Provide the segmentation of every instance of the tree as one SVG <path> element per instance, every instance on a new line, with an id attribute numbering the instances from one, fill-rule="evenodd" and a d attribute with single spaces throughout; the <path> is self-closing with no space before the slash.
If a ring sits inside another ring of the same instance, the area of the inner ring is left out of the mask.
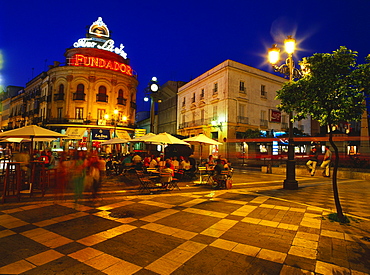
<path id="1" fill-rule="evenodd" d="M 342 46 L 337 50 L 332 53 L 317 53 L 310 57 L 305 58 L 301 61 L 301 65 L 305 74 L 300 80 L 293 82 L 288 82 L 284 84 L 281 90 L 277 91 L 277 97 L 281 102 L 279 109 L 287 113 L 294 112 L 293 120 L 299 120 L 309 115 L 313 119 L 318 121 L 321 126 L 327 126 L 329 130 L 329 141 L 335 153 L 334 167 L 332 179 L 334 197 L 338 219 L 344 221 L 345 218 L 343 214 L 339 198 L 337 182 L 337 175 L 339 159 L 339 154 L 338 149 L 333 141 L 332 128 L 340 122 L 359 121 L 366 106 L 364 105 L 365 95 L 369 90 L 370 77 L 369 68 L 370 55 L 368 56 L 366 64 L 357 64 L 357 52 L 348 49 Z"/>

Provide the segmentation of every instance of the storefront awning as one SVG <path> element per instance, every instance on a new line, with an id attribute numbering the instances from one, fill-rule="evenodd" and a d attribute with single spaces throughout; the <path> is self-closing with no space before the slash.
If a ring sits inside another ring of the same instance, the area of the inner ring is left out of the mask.
<path id="1" fill-rule="evenodd" d="M 127 131 L 123 130 L 117 130 L 116 133 L 118 138 L 122 139 L 131 140 L 131 138 L 128 133 Z"/>
<path id="2" fill-rule="evenodd" d="M 63 138 L 66 139 L 74 139 L 78 140 L 82 139 L 84 134 L 86 130 L 86 128 L 74 128 L 68 127 L 66 132 L 65 134 L 69 137 Z"/>

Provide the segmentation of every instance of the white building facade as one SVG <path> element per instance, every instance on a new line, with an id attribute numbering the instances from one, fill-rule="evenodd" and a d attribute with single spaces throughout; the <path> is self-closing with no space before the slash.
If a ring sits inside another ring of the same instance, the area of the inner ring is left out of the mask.
<path id="1" fill-rule="evenodd" d="M 202 133 L 224 144 L 217 147 L 210 147 L 209 151 L 202 153 L 205 158 L 206 154 L 221 155 L 231 159 L 239 158 L 245 149 L 242 149 L 240 144 L 248 129 L 264 131 L 267 136 L 277 136 L 282 132 L 288 131 L 288 115 L 279 111 L 277 107 L 279 101 L 275 99 L 277 90 L 281 89 L 283 83 L 287 80 L 278 76 L 231 60 L 226 60 L 178 89 L 178 111 L 177 124 L 178 134 L 186 136 L 192 136 Z M 310 135 L 310 122 L 306 121 L 294 122 L 294 126 Z"/>

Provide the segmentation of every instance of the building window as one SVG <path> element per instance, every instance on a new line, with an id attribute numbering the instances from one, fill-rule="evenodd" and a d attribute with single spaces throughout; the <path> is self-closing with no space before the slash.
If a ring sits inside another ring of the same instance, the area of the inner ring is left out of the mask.
<path id="1" fill-rule="evenodd" d="M 239 123 L 248 124 L 248 119 L 245 115 L 246 111 L 246 105 L 244 104 L 239 104 L 239 107 L 237 121 Z"/>
<path id="2" fill-rule="evenodd" d="M 218 132 L 211 132 L 211 138 L 215 140 L 218 140 L 218 135 L 219 137 Z"/>
<path id="3" fill-rule="evenodd" d="M 215 121 L 218 119 L 217 106 L 213 106 L 213 109 L 212 120 Z"/>
<path id="4" fill-rule="evenodd" d="M 58 107 L 57 110 L 57 118 L 60 119 L 63 117 L 63 108 L 62 107 Z"/>
<path id="5" fill-rule="evenodd" d="M 260 126 L 264 128 L 268 127 L 268 122 L 266 118 L 267 117 L 266 115 L 266 111 L 261 111 L 261 113 Z"/>
<path id="6" fill-rule="evenodd" d="M 239 86 L 239 91 L 243 93 L 245 93 L 246 92 L 245 83 L 244 81 L 240 81 Z"/>
<path id="7" fill-rule="evenodd" d="M 186 98 L 185 97 L 183 98 L 182 107 L 185 107 L 186 103 Z"/>
<path id="8" fill-rule="evenodd" d="M 60 94 L 64 94 L 64 86 L 65 85 L 61 84 L 60 83 L 58 93 Z"/>
<path id="9" fill-rule="evenodd" d="M 76 107 L 75 112 L 75 118 L 78 119 L 83 119 L 83 108 L 79 107 Z"/>
<path id="10" fill-rule="evenodd" d="M 121 88 L 118 92 L 117 104 L 122 105 L 126 105 L 127 99 L 124 98 L 124 93 L 122 89 Z"/>
<path id="11" fill-rule="evenodd" d="M 201 124 L 204 124 L 205 116 L 205 111 L 203 108 L 201 111 Z"/>
<path id="12" fill-rule="evenodd" d="M 85 100 L 84 85 L 82 84 L 78 84 L 77 86 L 76 93 L 73 94 L 73 100 Z"/>
<path id="13" fill-rule="evenodd" d="M 195 93 L 193 93 L 192 99 L 192 103 L 195 103 Z"/>
<path id="14" fill-rule="evenodd" d="M 105 113 L 105 109 L 98 109 L 97 112 L 97 118 L 98 120 L 102 120 L 106 118 L 104 117 L 106 112 Z"/>
<path id="15" fill-rule="evenodd" d="M 217 94 L 218 92 L 218 83 L 214 83 L 213 94 Z"/>
<path id="16" fill-rule="evenodd" d="M 200 98 L 200 100 L 204 100 L 205 93 L 204 89 L 201 89 Z"/>
<path id="17" fill-rule="evenodd" d="M 106 88 L 105 86 L 100 86 L 98 90 L 97 99 L 96 101 L 101 102 L 108 102 L 108 97 L 107 93 Z"/>
<path id="18" fill-rule="evenodd" d="M 59 87 L 57 94 L 54 95 L 54 101 L 60 100 L 64 100 L 64 85 L 62 84 L 60 84 Z"/>
<path id="19" fill-rule="evenodd" d="M 266 86 L 265 85 L 261 85 L 261 97 L 267 97 Z"/>

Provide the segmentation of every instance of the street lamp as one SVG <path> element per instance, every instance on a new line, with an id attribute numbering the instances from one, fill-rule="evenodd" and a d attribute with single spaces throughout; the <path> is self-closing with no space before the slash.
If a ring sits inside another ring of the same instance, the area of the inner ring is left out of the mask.
<path id="1" fill-rule="evenodd" d="M 275 72 L 279 72 L 285 75 L 289 76 L 289 81 L 300 78 L 302 74 L 300 70 L 294 67 L 293 56 L 295 49 L 296 43 L 295 39 L 289 36 L 284 41 L 285 51 L 288 56 L 285 63 L 278 67 L 275 63 L 279 62 L 280 56 L 280 50 L 275 43 L 269 50 L 268 55 L 269 61 L 272 65 Z M 293 190 L 294 189 L 298 189 L 298 182 L 296 179 L 296 173 L 295 169 L 296 165 L 294 148 L 293 129 L 293 112 L 289 112 L 289 133 L 288 156 L 286 168 L 286 179 L 284 180 L 283 187 L 285 189 Z"/>
<path id="2" fill-rule="evenodd" d="M 113 112 L 114 116 L 114 137 L 117 137 L 116 131 L 117 125 L 117 117 L 119 112 L 116 108 Z"/>
<path id="3" fill-rule="evenodd" d="M 154 129 L 155 111 L 155 104 L 154 100 L 155 94 L 159 91 L 159 87 L 160 88 L 156 77 L 152 77 L 152 78 L 148 85 L 147 89 L 150 93 L 151 102 L 150 117 L 150 132 L 153 133 L 154 133 Z M 143 100 L 148 101 L 148 98 L 146 96 Z M 146 98 L 147 100 L 145 100 Z"/>

